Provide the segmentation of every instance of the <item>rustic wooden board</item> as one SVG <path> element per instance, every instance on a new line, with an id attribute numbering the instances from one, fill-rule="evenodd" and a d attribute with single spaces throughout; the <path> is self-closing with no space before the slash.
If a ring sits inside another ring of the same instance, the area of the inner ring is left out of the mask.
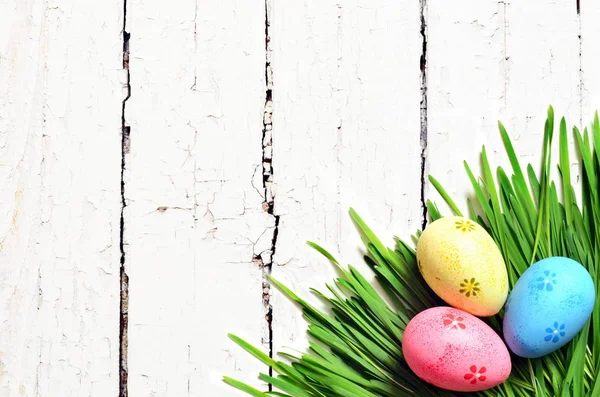
<path id="1" fill-rule="evenodd" d="M 335 276 L 335 268 L 305 245 L 306 240 L 317 241 L 346 263 L 364 268 L 359 237 L 347 213 L 351 205 L 392 245 L 392 235 L 407 237 L 421 226 L 420 56 L 422 45 L 419 2 L 386 0 L 345 2 L 313 0 L 302 3 L 292 2 L 274 3 L 270 29 L 272 53 L 273 85 L 273 136 L 274 210 L 279 220 L 273 275 L 304 297 L 310 298 L 309 287 L 323 289 Z M 306 347 L 306 328 L 299 309 L 273 290 L 274 352 L 286 347 L 302 348 Z"/>
<path id="2" fill-rule="evenodd" d="M 118 395 L 119 373 L 119 264 L 121 128 L 121 104 L 124 97 L 122 69 L 122 3 L 111 1 L 97 3 L 6 0 L 0 4 L 0 396 L 93 396 L 102 397 Z"/>
<path id="3" fill-rule="evenodd" d="M 552 103 L 558 116 L 567 115 L 569 124 L 588 125 L 600 102 L 597 46 L 600 5 L 576 2 L 463 0 L 450 6 L 447 1 L 369 0 L 225 0 L 218 3 L 184 0 L 171 4 L 150 0 L 130 0 L 83 4 L 73 1 L 7 0 L 0 2 L 0 294 L 0 396 L 240 396 L 220 379 L 225 374 L 265 389 L 255 375 L 269 370 L 226 338 L 231 331 L 269 352 L 306 348 L 306 328 L 300 312 L 265 280 L 268 272 L 314 304 L 308 288 L 322 288 L 336 276 L 335 269 L 304 243 L 315 240 L 343 261 L 368 272 L 362 260 L 361 241 L 347 213 L 352 205 L 390 246 L 394 235 L 407 238 L 423 225 L 423 199 L 441 200 L 421 177 L 430 173 L 439 179 L 453 197 L 465 197 L 472 191 L 461 162 L 466 159 L 478 174 L 480 147 L 485 144 L 493 165 L 508 165 L 496 125 L 500 118 L 513 138 L 521 159 L 538 167 L 546 107 Z M 123 64 L 123 43 L 130 34 L 128 62 Z M 126 282 L 120 298 L 121 258 Z"/>
<path id="4" fill-rule="evenodd" d="M 275 219 L 263 210 L 262 161 L 263 109 L 266 95 L 265 74 L 264 3 L 258 1 L 226 0 L 216 6 L 211 2 L 183 1 L 170 8 L 159 1 L 128 1 L 127 30 L 130 34 L 131 97 L 126 104 L 126 121 L 131 129 L 125 164 L 125 193 L 126 197 L 125 236 L 126 267 L 129 278 L 128 389 L 130 396 L 182 396 L 195 395 L 218 396 L 239 395 L 220 380 L 226 374 L 258 385 L 256 374 L 266 368 L 228 341 L 226 332 L 234 332 L 257 345 L 268 334 L 262 295 L 262 270 L 255 257 L 270 249 Z"/>

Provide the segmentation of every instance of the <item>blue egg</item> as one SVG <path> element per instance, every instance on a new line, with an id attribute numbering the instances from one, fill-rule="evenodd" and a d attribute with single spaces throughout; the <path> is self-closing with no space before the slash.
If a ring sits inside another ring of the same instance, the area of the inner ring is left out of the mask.
<path id="1" fill-rule="evenodd" d="M 589 273 L 580 263 L 566 257 L 550 257 L 535 263 L 523 273 L 510 293 L 505 309 L 503 328 L 505 341 L 512 352 L 521 357 L 534 358 L 546 355 L 564 346 L 582 329 L 592 312 L 595 300 L 595 289 L 593 281 Z"/>

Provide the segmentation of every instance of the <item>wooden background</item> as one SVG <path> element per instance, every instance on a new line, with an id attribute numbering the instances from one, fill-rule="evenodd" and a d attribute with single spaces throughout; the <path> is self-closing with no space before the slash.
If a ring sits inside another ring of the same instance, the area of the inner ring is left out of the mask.
<path id="1" fill-rule="evenodd" d="M 396 0 L 124 0 L 0 0 L 0 395 L 47 397 L 241 396 L 220 381 L 224 374 L 261 386 L 256 373 L 267 370 L 225 337 L 231 331 L 271 352 L 306 347 L 305 325 L 298 310 L 264 281 L 269 272 L 305 297 L 309 287 L 323 287 L 334 275 L 332 267 L 304 244 L 307 239 L 319 242 L 345 261 L 361 266 L 360 241 L 346 212 L 351 205 L 390 243 L 393 235 L 408 237 L 424 224 L 423 200 L 436 197 L 423 179 L 432 172 L 454 196 L 465 197 L 470 191 L 461 163 L 465 159 L 476 165 L 481 144 L 488 144 L 494 164 L 506 164 L 495 122 L 504 121 L 524 161 L 538 162 L 546 108 L 550 104 L 573 125 L 588 124 L 600 103 L 600 2 L 580 1 Z"/>

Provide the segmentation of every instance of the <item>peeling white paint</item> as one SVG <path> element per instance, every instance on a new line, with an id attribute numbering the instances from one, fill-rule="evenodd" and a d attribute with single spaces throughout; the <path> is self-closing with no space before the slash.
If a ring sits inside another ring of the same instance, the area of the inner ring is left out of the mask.
<path id="1" fill-rule="evenodd" d="M 124 267 L 129 277 L 128 397 L 241 396 L 220 380 L 226 374 L 264 389 L 256 373 L 269 371 L 225 337 L 230 331 L 269 351 L 306 348 L 306 327 L 299 310 L 264 282 L 268 271 L 310 302 L 309 287 L 322 288 L 335 277 L 335 269 L 304 243 L 315 240 L 345 262 L 364 269 L 359 236 L 346 212 L 352 205 L 390 246 L 394 234 L 406 239 L 422 225 L 422 197 L 439 200 L 431 188 L 421 185 L 421 152 L 426 153 L 425 172 L 434 174 L 455 198 L 472 192 L 461 163 L 466 158 L 477 171 L 479 151 L 485 143 L 493 164 L 507 165 L 496 124 L 501 119 L 514 139 L 523 160 L 538 165 L 545 108 L 550 104 L 572 124 L 587 123 L 600 105 L 596 27 L 600 6 L 584 3 L 579 16 L 574 2 L 459 1 L 357 0 L 224 0 L 219 3 L 185 0 L 166 5 L 156 0 L 127 0 L 126 21 L 130 53 L 131 96 L 125 106 L 125 123 L 131 130 L 125 153 Z M 122 68 L 124 0 L 91 4 L 66 0 L 7 0 L 0 2 L 0 366 L 0 395 L 12 397 L 118 396 L 119 390 L 121 131 L 122 102 L 127 93 L 127 72 Z M 425 4 L 427 118 L 421 121 L 421 4 Z M 272 332 L 267 318 L 273 307 Z"/>
<path id="2" fill-rule="evenodd" d="M 120 126 L 121 88 L 121 46 L 122 6 L 116 1 L 85 4 L 73 1 L 52 2 L 32 0 L 0 2 L 0 361 L 0 396 L 91 396 L 104 397 L 118 395 L 119 303 Z"/>

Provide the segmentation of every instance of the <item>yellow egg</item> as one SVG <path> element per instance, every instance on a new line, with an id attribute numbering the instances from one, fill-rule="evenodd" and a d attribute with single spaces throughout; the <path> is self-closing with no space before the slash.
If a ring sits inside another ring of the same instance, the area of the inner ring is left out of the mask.
<path id="1" fill-rule="evenodd" d="M 508 290 L 508 280 L 506 267 L 502 255 L 493 239 L 482 227 L 475 222 L 463 217 L 444 217 L 430 224 L 421 235 L 417 245 L 417 257 L 419 268 L 426 282 L 436 294 L 451 306 L 478 316 L 493 316 L 500 310 L 506 301 Z"/>

